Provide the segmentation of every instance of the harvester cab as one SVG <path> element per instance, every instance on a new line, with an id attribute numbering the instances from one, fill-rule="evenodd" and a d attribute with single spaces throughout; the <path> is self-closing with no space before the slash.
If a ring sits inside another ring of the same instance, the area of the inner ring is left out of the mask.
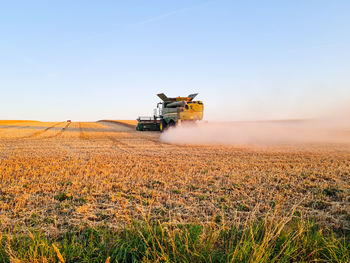
<path id="1" fill-rule="evenodd" d="M 178 125 L 182 122 L 194 122 L 203 119 L 203 114 L 204 106 L 202 101 L 194 101 L 194 98 L 199 94 L 197 93 L 188 95 L 187 97 L 179 97 L 171 98 L 167 97 L 164 93 L 156 94 L 162 101 L 157 104 L 157 109 L 154 110 L 154 117 L 138 117 L 138 123 L 136 129 L 140 131 L 144 131 L 148 130 L 155 131 L 160 131 L 162 132 L 169 127 Z"/>

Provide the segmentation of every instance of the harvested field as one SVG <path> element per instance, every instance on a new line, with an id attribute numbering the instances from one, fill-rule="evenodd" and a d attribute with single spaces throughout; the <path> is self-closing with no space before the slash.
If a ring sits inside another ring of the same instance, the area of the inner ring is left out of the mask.
<path id="1" fill-rule="evenodd" d="M 137 120 L 103 120 L 99 122 L 108 122 L 118 124 L 124 125 L 130 127 L 136 127 L 137 123 Z"/>
<path id="2" fill-rule="evenodd" d="M 205 263 L 214 259 L 211 253 L 219 253 L 216 262 L 266 262 L 283 260 L 330 259 L 337 262 L 346 262 L 350 259 L 349 246 L 335 239 L 324 239 L 322 230 L 315 232 L 317 228 L 307 223 L 310 218 L 324 229 L 343 235 L 350 232 L 350 151 L 349 144 L 326 144 L 270 146 L 225 146 L 181 145 L 162 143 L 158 132 L 138 132 L 129 124 L 112 121 L 103 121 L 95 123 L 78 122 L 3 122 L 0 126 L 0 237 L 4 245 L 0 247 L 0 261 L 17 263 L 21 259 L 27 262 L 54 262 L 62 257 L 68 262 L 104 262 L 110 257 L 116 262 L 131 262 L 130 257 L 136 257 L 135 262 L 153 262 L 169 256 L 169 263 L 181 259 Z M 223 232 L 230 241 L 230 252 L 222 250 L 220 243 Z M 301 252 L 290 255 L 284 251 L 288 246 Z M 160 230 L 168 234 L 159 236 L 156 245 L 153 237 Z M 170 237 L 176 234 L 182 240 L 175 244 Z M 319 243 L 318 254 L 312 252 L 315 241 Z M 265 241 L 272 245 L 257 250 Z M 262 228 L 253 222 L 263 220 Z M 200 231 L 202 238 L 197 240 L 196 231 Z M 237 231 L 235 235 L 230 238 L 229 231 Z M 191 249 L 199 249 L 201 254 L 193 253 Z M 295 213 L 302 219 L 294 221 Z M 278 250 L 280 241 L 286 245 Z M 78 253 L 82 248 L 87 249 L 86 253 Z M 140 246 L 147 247 L 147 251 L 140 250 Z M 26 252 L 42 250 L 33 254 Z M 151 253 L 145 260 L 144 254 Z M 188 224 L 188 230 L 181 228 Z M 239 239 L 247 234 L 247 239 Z M 335 250 L 327 250 L 330 245 Z M 124 249 L 125 242 L 130 246 Z M 92 251 L 101 251 L 97 255 Z M 153 249 L 148 245 L 153 242 Z"/>
<path id="3" fill-rule="evenodd" d="M 0 162 L 1 177 L 0 208 L 1 231 L 15 226 L 44 228 L 49 233 L 63 232 L 82 224 L 93 226 L 106 223 L 117 227 L 127 216 L 138 217 L 141 210 L 146 213 L 150 212 L 151 218 L 166 222 L 210 222 L 219 215 L 233 221 L 247 216 L 252 210 L 256 210 L 257 215 L 262 215 L 279 203 L 286 209 L 296 204 L 303 213 L 314 218 L 320 223 L 339 229 L 349 229 L 350 205 L 350 157 L 348 145 L 315 145 L 311 148 L 293 147 L 268 147 L 262 148 L 223 146 L 192 146 L 167 144 L 159 142 L 159 134 L 154 132 L 140 133 L 126 126 L 110 122 L 88 123 L 55 123 L 21 122 L 12 124 L 2 123 L 0 137 Z"/>
<path id="4" fill-rule="evenodd" d="M 114 120 L 114 122 L 121 123 L 130 124 L 128 125 L 136 126 L 137 122 L 137 120 Z"/>

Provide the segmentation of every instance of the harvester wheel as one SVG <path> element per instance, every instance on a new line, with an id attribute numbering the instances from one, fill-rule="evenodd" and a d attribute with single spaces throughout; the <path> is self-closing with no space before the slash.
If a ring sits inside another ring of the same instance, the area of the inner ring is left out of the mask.
<path id="1" fill-rule="evenodd" d="M 160 132 L 164 132 L 165 131 L 167 127 L 167 123 L 163 120 L 160 122 Z"/>
<path id="2" fill-rule="evenodd" d="M 176 123 L 172 120 L 171 120 L 168 125 L 170 127 L 175 127 L 176 125 Z"/>

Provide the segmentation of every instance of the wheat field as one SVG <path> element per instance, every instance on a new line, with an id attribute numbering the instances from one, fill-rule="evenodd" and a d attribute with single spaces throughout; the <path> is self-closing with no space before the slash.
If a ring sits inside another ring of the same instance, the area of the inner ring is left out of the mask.
<path id="1" fill-rule="evenodd" d="M 293 208 L 319 224 L 337 231 L 349 231 L 350 213 L 350 145 L 325 145 L 274 147 L 181 145 L 161 143 L 158 132 L 137 132 L 132 126 L 111 122 L 71 122 L 1 121 L 0 129 L 0 233 L 7 233 L 19 228 L 25 232 L 39 230 L 49 237 L 55 237 L 77 228 L 106 226 L 117 229 L 133 220 L 147 220 L 168 225 L 187 224 L 238 223 L 252 216 L 260 218 L 278 207 L 281 214 L 287 214 Z"/>
<path id="2" fill-rule="evenodd" d="M 282 203 L 286 208 L 296 204 L 306 213 L 325 223 L 338 228 L 348 228 L 350 213 L 349 205 L 350 193 L 350 155 L 347 146 L 342 147 L 329 145 L 310 148 L 263 148 L 212 146 L 197 146 L 175 145 L 159 143 L 159 133 L 141 133 L 125 126 L 106 122 L 96 123 L 66 123 L 19 122 L 15 123 L 1 123 L 0 137 L 1 203 L 1 230 L 14 224 L 26 226 L 34 223 L 50 231 L 63 231 L 72 226 L 80 224 L 94 225 L 104 222 L 115 224 L 125 219 L 124 206 L 131 215 L 136 216 L 139 210 L 150 211 L 151 216 L 162 221 L 211 221 L 215 216 L 223 214 L 229 219 L 243 217 L 258 205 L 258 213 L 263 213 L 278 203 Z"/>

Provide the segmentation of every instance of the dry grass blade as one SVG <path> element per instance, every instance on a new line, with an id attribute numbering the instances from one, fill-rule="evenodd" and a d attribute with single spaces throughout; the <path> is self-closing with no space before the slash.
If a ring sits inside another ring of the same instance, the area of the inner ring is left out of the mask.
<path id="1" fill-rule="evenodd" d="M 52 246 L 54 249 L 60 262 L 63 263 L 65 263 L 65 261 L 62 255 L 59 250 L 54 243 L 53 245 L 52 243 Z"/>

